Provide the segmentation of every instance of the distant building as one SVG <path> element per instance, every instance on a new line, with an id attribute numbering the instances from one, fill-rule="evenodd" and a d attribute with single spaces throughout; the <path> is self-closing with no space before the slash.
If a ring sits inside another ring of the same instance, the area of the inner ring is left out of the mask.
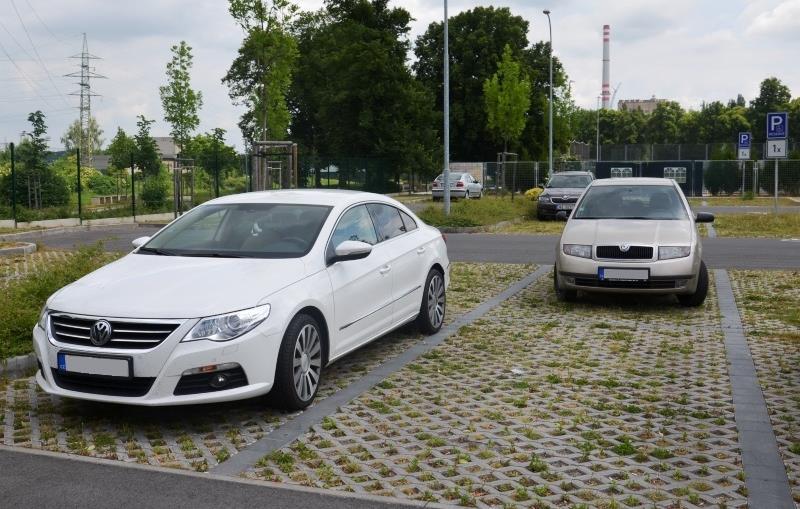
<path id="1" fill-rule="evenodd" d="M 99 171 L 105 173 L 107 172 L 110 166 L 110 160 L 111 156 L 107 155 L 98 155 L 93 155 L 93 165 L 94 169 Z"/>
<path id="2" fill-rule="evenodd" d="M 632 111 L 637 109 L 647 114 L 654 112 L 658 104 L 666 101 L 666 99 L 657 99 L 654 95 L 649 99 L 636 99 L 618 100 L 618 110 L 627 110 Z"/>
<path id="3" fill-rule="evenodd" d="M 161 161 L 167 166 L 169 170 L 173 170 L 177 164 L 178 156 L 178 148 L 172 137 L 154 137 L 157 147 L 157 149 L 161 157 Z"/>

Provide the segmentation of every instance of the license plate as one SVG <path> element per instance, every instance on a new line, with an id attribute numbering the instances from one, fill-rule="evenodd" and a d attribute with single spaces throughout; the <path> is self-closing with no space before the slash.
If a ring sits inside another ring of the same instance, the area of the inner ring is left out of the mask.
<path id="1" fill-rule="evenodd" d="M 59 370 L 65 372 L 121 377 L 132 377 L 132 359 L 128 358 L 94 356 L 59 352 L 57 356 Z"/>
<path id="2" fill-rule="evenodd" d="M 565 204 L 558 204 L 557 209 L 560 210 L 571 210 L 574 208 L 574 204 L 572 203 L 569 203 Z"/>
<path id="3" fill-rule="evenodd" d="M 598 268 L 598 278 L 601 280 L 635 281 L 647 281 L 649 278 L 649 269 L 627 269 L 605 268 Z"/>

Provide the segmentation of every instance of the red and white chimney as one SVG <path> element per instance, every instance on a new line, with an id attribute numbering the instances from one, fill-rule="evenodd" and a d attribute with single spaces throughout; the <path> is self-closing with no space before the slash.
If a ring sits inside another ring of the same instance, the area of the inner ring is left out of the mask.
<path id="1" fill-rule="evenodd" d="M 611 107 L 610 74 L 610 25 L 603 25 L 603 57 L 602 80 L 602 108 L 607 109 Z"/>

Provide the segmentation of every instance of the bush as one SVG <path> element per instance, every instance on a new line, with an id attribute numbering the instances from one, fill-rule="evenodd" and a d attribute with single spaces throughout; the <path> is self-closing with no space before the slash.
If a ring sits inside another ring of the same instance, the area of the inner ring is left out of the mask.
<path id="1" fill-rule="evenodd" d="M 31 332 L 48 297 L 61 288 L 111 261 L 116 255 L 105 253 L 100 245 L 89 247 L 82 247 L 64 260 L 47 264 L 47 266 L 23 278 L 11 281 L 0 296 L 0 359 L 28 353 L 32 350 Z"/>
<path id="2" fill-rule="evenodd" d="M 710 161 L 709 165 L 704 174 L 704 182 L 705 186 L 712 195 L 716 196 L 723 193 L 729 195 L 740 189 L 741 181 L 738 169 L 738 163 L 734 161 Z"/>
<path id="3" fill-rule="evenodd" d="M 157 176 L 145 177 L 139 197 L 143 203 L 145 208 L 152 211 L 163 207 L 167 200 L 168 192 L 168 186 L 169 180 L 166 172 L 162 171 Z"/>
<path id="4" fill-rule="evenodd" d="M 117 184 L 116 180 L 98 172 L 95 172 L 90 175 L 87 182 L 88 188 L 92 190 L 97 195 L 112 195 L 117 194 Z"/>
<path id="5" fill-rule="evenodd" d="M 539 187 L 535 187 L 525 191 L 524 196 L 528 199 L 535 202 L 538 201 L 539 196 L 541 195 L 544 190 Z"/>

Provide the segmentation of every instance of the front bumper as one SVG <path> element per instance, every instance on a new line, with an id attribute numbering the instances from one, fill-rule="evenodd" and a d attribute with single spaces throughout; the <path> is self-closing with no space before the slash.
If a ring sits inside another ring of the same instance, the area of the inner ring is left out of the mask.
<path id="1" fill-rule="evenodd" d="M 568 217 L 570 215 L 575 206 L 575 202 L 566 203 L 538 202 L 537 203 L 537 214 L 541 216 L 551 216 L 555 217 L 559 212 L 565 212 Z M 559 207 L 564 205 L 569 206 L 569 208 Z"/>
<path id="2" fill-rule="evenodd" d="M 700 262 L 700 258 L 694 253 L 688 257 L 666 260 L 646 261 L 591 259 L 572 256 L 560 252 L 556 258 L 559 286 L 565 289 L 592 292 L 617 293 L 672 294 L 690 294 L 696 292 Z M 605 268 L 636 269 L 649 269 L 649 279 L 646 283 L 632 282 L 606 282 L 598 280 L 598 271 L 600 267 Z"/>
<path id="3" fill-rule="evenodd" d="M 230 342 L 197 341 L 183 343 L 179 341 L 197 320 L 189 320 L 181 326 L 162 343 L 150 350 L 136 350 L 109 348 L 99 348 L 57 343 L 38 325 L 33 329 L 33 341 L 34 351 L 41 368 L 36 375 L 37 384 L 47 393 L 72 398 L 103 402 L 150 406 L 180 405 L 229 401 L 253 397 L 267 393 L 272 387 L 282 334 L 268 330 L 264 333 L 261 326 Z M 120 396 L 113 390 L 114 384 L 120 385 L 126 383 L 124 379 L 109 379 L 109 389 L 104 393 L 71 390 L 59 385 L 53 371 L 58 369 L 58 353 L 63 351 L 96 355 L 130 357 L 133 362 L 133 380 L 153 382 L 143 396 Z M 190 369 L 224 363 L 235 363 L 242 367 L 247 379 L 247 385 L 235 388 L 215 390 L 195 394 L 175 395 L 175 390 L 184 372 Z"/>

